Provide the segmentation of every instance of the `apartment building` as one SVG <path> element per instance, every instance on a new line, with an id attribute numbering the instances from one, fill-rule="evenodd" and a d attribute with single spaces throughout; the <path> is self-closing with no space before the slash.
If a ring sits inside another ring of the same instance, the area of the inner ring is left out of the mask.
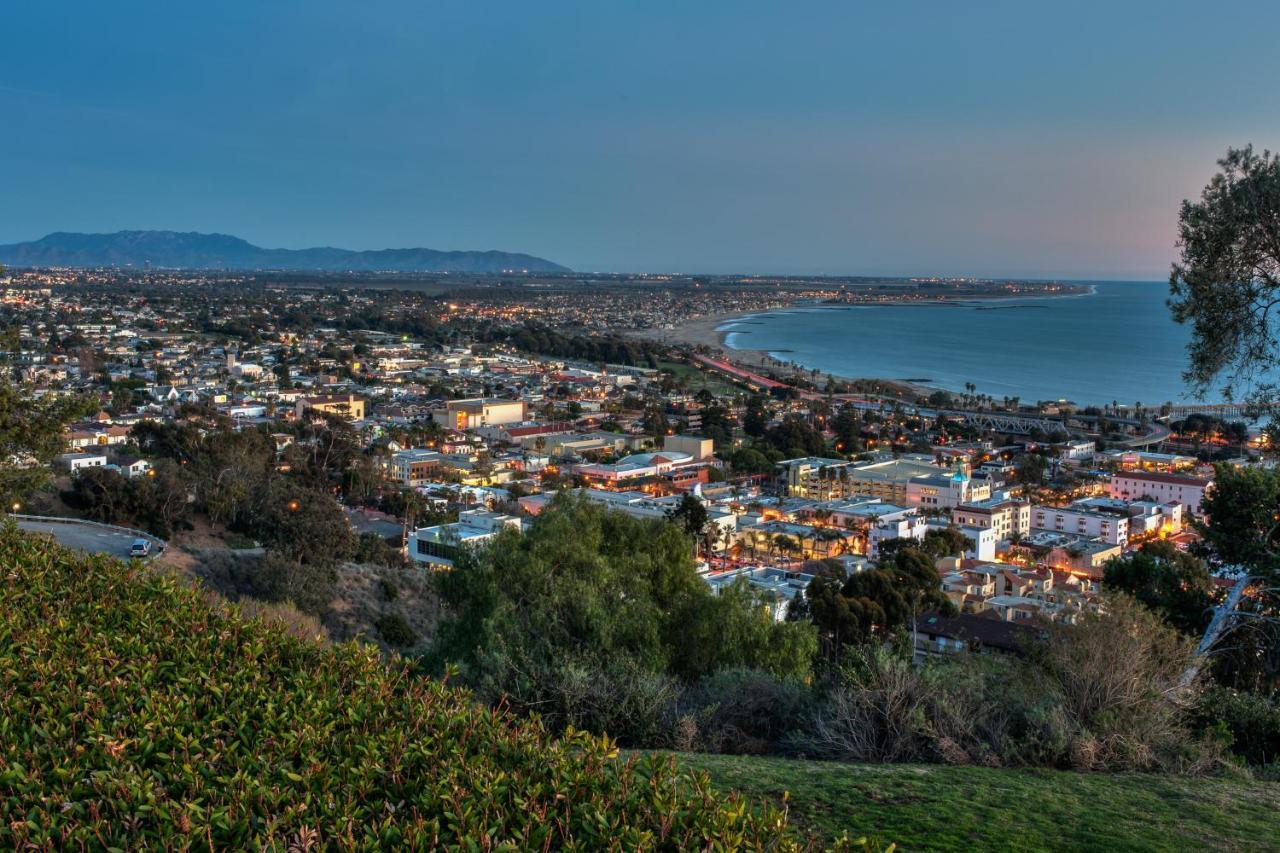
<path id="1" fill-rule="evenodd" d="M 1027 534 L 1031 527 L 1031 507 L 1028 502 L 1010 498 L 1006 492 L 984 500 L 962 503 L 951 509 L 951 522 L 960 527 L 971 527 L 993 530 L 998 541 L 1005 541 L 1016 535 L 1021 536 Z"/>
<path id="2" fill-rule="evenodd" d="M 1127 501 L 1148 500 L 1160 503 L 1176 502 L 1183 504 L 1192 515 L 1201 516 L 1203 499 L 1214 483 L 1211 479 L 1171 473 L 1136 471 L 1115 472 L 1110 479 L 1110 497 Z"/>
<path id="3" fill-rule="evenodd" d="M 1099 539 L 1113 545 L 1126 546 L 1129 538 L 1129 518 L 1126 512 L 1116 512 L 1078 503 L 1065 507 L 1034 506 L 1031 511 L 1031 525 L 1034 530 L 1049 531 L 1071 534 L 1091 539 Z"/>
<path id="4" fill-rule="evenodd" d="M 432 481 L 442 466 L 442 456 L 439 452 L 423 449 L 406 449 L 394 453 L 390 459 L 389 470 L 393 479 L 405 486 L 414 487 L 424 485 Z"/>

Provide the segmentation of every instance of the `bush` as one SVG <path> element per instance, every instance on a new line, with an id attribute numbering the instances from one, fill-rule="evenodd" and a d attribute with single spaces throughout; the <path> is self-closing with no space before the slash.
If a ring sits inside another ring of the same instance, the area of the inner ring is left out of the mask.
<path id="1" fill-rule="evenodd" d="M 763 670 L 736 668 L 723 670 L 704 679 L 686 693 L 679 704 L 676 725 L 687 730 L 688 748 L 731 754 L 762 754 L 778 751 L 782 744 L 810 714 L 814 702 L 812 689 L 800 682 L 781 679 Z M 681 737 L 673 734 L 673 742 Z"/>
<path id="2" fill-rule="evenodd" d="M 330 565 L 318 565 L 303 563 L 296 558 L 276 549 L 269 549 L 262 559 L 259 571 L 260 577 L 257 585 L 269 600 L 291 602 L 299 609 L 310 614 L 322 614 L 330 605 L 335 594 L 337 571 Z"/>
<path id="3" fill-rule="evenodd" d="M 378 588 L 382 596 L 384 601 L 391 602 L 398 599 L 400 592 L 398 587 L 388 579 L 384 578 L 378 578 Z"/>
<path id="4" fill-rule="evenodd" d="M 801 745 L 820 755 L 846 760 L 883 762 L 912 761 L 1072 767 L 1082 770 L 1200 770 L 1217 760 L 1217 745 L 1193 736 L 1192 721 L 1181 706 L 1179 680 L 1190 659 L 1191 646 L 1150 611 L 1121 595 L 1108 597 L 1106 615 L 1087 615 L 1074 625 L 1052 624 L 1025 660 L 988 658 L 973 653 L 914 667 L 908 655 L 877 646 L 856 647 L 829 683 Z"/>
<path id="5" fill-rule="evenodd" d="M 470 693 L 384 665 L 375 649 L 352 644 L 329 646 L 298 639 L 271 625 L 249 621 L 167 576 L 107 558 L 82 556 L 9 526 L 0 531 L 0 562 L 7 576 L 0 588 L 0 774 L 0 849 L 99 849 L 384 849 L 462 847 L 673 850 L 705 847 L 795 849 L 798 845 L 778 811 L 747 808 L 741 800 L 712 791 L 705 777 L 682 775 L 671 760 L 652 756 L 618 760 L 612 742 L 576 731 L 556 739 L 542 725 L 477 705 Z"/>
<path id="6" fill-rule="evenodd" d="M 1219 687 L 1207 691 L 1201 698 L 1197 711 L 1198 722 L 1205 728 L 1219 728 L 1230 736 L 1230 750 L 1247 764 L 1259 767 L 1280 764 L 1280 699 Z"/>
<path id="7" fill-rule="evenodd" d="M 375 626 L 386 643 L 397 648 L 404 648 L 412 645 L 418 640 L 404 616 L 399 613 L 387 613 L 377 619 Z"/>

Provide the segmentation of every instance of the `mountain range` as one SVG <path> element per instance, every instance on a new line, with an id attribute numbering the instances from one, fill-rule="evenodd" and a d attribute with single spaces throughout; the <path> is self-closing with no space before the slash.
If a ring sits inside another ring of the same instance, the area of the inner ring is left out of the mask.
<path id="1" fill-rule="evenodd" d="M 267 249 L 227 234 L 144 230 L 97 234 L 56 232 L 34 241 L 0 245 L 0 263 L 24 267 L 84 267 L 123 266 L 186 269 L 356 271 L 495 273 L 506 271 L 569 272 L 569 268 L 532 255 L 497 251 L 443 251 L 424 248 L 391 249 L 358 251 L 327 247 L 300 249 Z"/>

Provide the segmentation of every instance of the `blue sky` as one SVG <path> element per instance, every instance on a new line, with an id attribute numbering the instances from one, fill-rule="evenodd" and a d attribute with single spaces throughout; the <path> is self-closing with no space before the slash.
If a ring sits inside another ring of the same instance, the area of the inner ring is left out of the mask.
<path id="1" fill-rule="evenodd" d="M 1279 3 L 1237 3 L 1229 16 L 1203 3 L 965 3 L 560 2 L 255 0 L 192 3 L 97 1 L 9 4 L 0 63 L 0 242 L 32 239 L 54 230 L 103 231 L 132 228 L 222 231 L 268 246 L 495 248 L 539 254 L 579 269 L 897 274 L 934 273 L 1083 277 L 1161 277 L 1173 257 L 1178 202 L 1199 192 L 1228 144 L 1280 148 Z"/>

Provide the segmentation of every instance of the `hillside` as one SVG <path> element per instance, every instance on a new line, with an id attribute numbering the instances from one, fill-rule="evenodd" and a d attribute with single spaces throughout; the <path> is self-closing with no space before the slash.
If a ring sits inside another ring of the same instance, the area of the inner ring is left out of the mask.
<path id="1" fill-rule="evenodd" d="M 1167 851 L 1192 850 L 1276 850 L 1280 808 L 1280 783 L 1133 774 L 1091 774 L 1062 771 L 911 765 L 861 765 L 768 758 L 686 754 L 678 757 L 683 766 L 708 771 L 714 786 L 781 803 L 787 793 L 790 819 L 799 827 L 826 839 L 854 829 L 874 839 L 893 840 L 905 851 L 974 849 L 1018 851 L 1077 849 Z"/>
<path id="2" fill-rule="evenodd" d="M 598 849 L 691 849 L 715 839 L 726 847 L 794 849 L 798 846 L 776 811 L 750 809 L 740 798 L 723 796 L 661 757 L 619 759 L 610 742 L 576 732 L 556 739 L 539 725 L 475 705 L 470 694 L 383 664 L 376 649 L 352 644 L 333 647 L 295 638 L 262 623 L 246 621 L 226 603 L 150 568 L 74 553 L 6 525 L 0 532 L 0 702 L 0 848 L 93 849 L 111 848 L 358 849 L 449 846 Z"/>
<path id="3" fill-rule="evenodd" d="M 0 245 L 0 263 L 26 267 L 58 266 L 71 267 L 125 266 L 188 269 L 363 271 L 494 273 L 506 271 L 569 272 L 568 268 L 542 258 L 525 254 L 496 251 L 443 251 L 421 248 L 357 251 L 327 247 L 294 250 L 261 248 L 232 235 L 169 231 L 123 231 L 106 234 L 55 232 L 35 241 Z"/>

